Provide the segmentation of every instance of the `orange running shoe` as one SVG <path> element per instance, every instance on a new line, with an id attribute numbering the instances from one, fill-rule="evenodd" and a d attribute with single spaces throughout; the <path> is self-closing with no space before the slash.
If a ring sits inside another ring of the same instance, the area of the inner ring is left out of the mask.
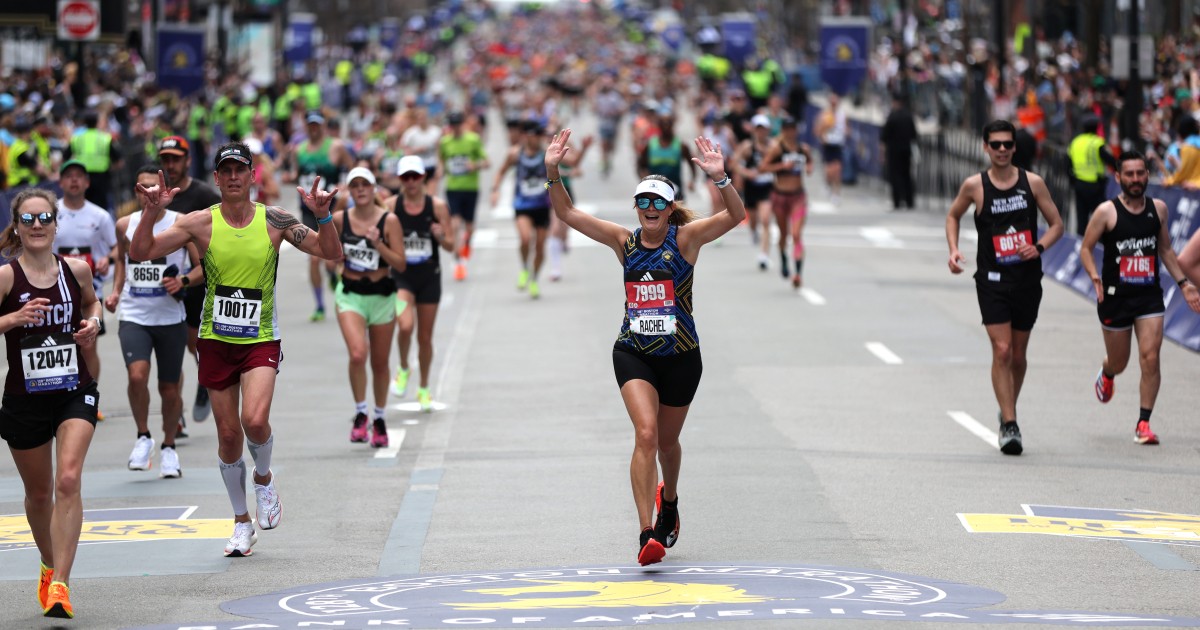
<path id="1" fill-rule="evenodd" d="M 665 549 L 661 543 L 653 537 L 653 528 L 646 528 L 642 533 L 641 537 L 642 543 L 638 556 L 638 561 L 641 566 L 645 566 L 661 562 L 665 555 Z"/>
<path id="2" fill-rule="evenodd" d="M 1135 437 L 1135 442 L 1139 444 L 1150 445 L 1155 445 L 1159 444 L 1159 440 L 1156 434 L 1150 428 L 1148 420 L 1141 420 L 1136 424 Z"/>
<path id="3" fill-rule="evenodd" d="M 471 248 L 469 243 L 464 243 L 460 248 L 458 253 L 460 257 L 465 259 L 469 259 L 471 255 Z"/>
<path id="4" fill-rule="evenodd" d="M 54 571 L 53 568 L 46 567 L 44 563 L 40 563 L 40 575 L 38 591 L 37 595 L 40 608 L 45 610 L 50 585 L 52 581 Z"/>
<path id="5" fill-rule="evenodd" d="M 1106 375 L 1102 368 L 1097 376 L 1094 387 L 1097 398 L 1101 403 L 1106 403 L 1110 401 L 1114 394 L 1115 386 L 1114 379 Z"/>
<path id="6" fill-rule="evenodd" d="M 456 263 L 454 270 L 454 277 L 456 281 L 461 281 L 465 280 L 467 276 L 466 267 L 463 263 Z"/>
<path id="7" fill-rule="evenodd" d="M 49 587 L 44 616 L 52 618 L 64 618 L 69 619 L 74 617 L 72 606 L 69 599 L 69 587 L 64 583 L 57 581 L 52 581 Z"/>

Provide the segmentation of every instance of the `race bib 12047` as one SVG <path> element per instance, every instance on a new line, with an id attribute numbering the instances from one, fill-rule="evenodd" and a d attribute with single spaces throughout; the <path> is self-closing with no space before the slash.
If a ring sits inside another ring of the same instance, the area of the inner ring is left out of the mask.
<path id="1" fill-rule="evenodd" d="M 78 348 L 72 336 L 67 333 L 54 333 L 46 335 L 28 335 L 21 340 L 21 358 L 24 381 L 28 393 L 73 389 L 79 382 L 78 357 Z"/>

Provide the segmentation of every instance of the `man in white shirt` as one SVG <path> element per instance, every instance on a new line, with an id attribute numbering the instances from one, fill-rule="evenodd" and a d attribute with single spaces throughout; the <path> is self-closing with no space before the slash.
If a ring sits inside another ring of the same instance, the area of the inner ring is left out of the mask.
<path id="1" fill-rule="evenodd" d="M 70 160 L 63 163 L 60 169 L 60 185 L 64 193 L 57 203 L 58 217 L 58 227 L 54 244 L 55 251 L 64 257 L 81 259 L 88 263 L 92 270 L 94 287 L 98 298 L 102 300 L 102 285 L 107 276 L 115 254 L 116 243 L 115 228 L 111 215 L 104 209 L 86 199 L 85 194 L 90 184 L 90 177 L 83 163 L 76 160 Z"/>

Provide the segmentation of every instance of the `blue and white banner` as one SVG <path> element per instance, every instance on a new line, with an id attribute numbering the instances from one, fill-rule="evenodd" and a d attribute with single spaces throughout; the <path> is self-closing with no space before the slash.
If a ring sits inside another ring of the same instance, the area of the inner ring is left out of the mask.
<path id="1" fill-rule="evenodd" d="M 304 63 L 312 59 L 314 55 L 314 41 L 315 15 L 302 13 L 293 13 L 285 35 L 284 48 L 284 59 L 288 64 Z"/>
<path id="2" fill-rule="evenodd" d="M 745 63 L 746 59 L 756 54 L 756 19 L 754 15 L 749 13 L 732 13 L 724 16 L 721 27 L 721 33 L 724 46 L 723 56 L 731 62 L 734 67 L 740 69 Z"/>
<path id="3" fill-rule="evenodd" d="M 160 88 L 177 90 L 181 96 L 186 97 L 202 89 L 204 85 L 204 29 L 182 25 L 160 24 L 158 28 L 157 47 L 157 78 Z"/>
<path id="4" fill-rule="evenodd" d="M 867 76 L 870 50 L 871 22 L 869 18 L 827 18 L 822 20 L 820 34 L 820 63 L 822 79 L 832 91 L 841 96 L 856 90 Z"/>
<path id="5" fill-rule="evenodd" d="M 385 18 L 381 23 L 379 33 L 379 41 L 382 46 L 390 51 L 394 51 L 399 41 L 401 30 L 401 24 L 397 18 Z"/>

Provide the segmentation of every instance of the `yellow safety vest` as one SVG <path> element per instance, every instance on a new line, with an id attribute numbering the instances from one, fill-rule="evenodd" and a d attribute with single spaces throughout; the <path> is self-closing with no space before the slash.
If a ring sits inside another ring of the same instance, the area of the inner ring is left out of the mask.
<path id="1" fill-rule="evenodd" d="M 83 132 L 72 137 L 70 144 L 73 158 L 83 163 L 88 173 L 107 173 L 110 168 L 110 151 L 112 139 L 110 135 L 95 129 L 88 129 Z"/>
<path id="2" fill-rule="evenodd" d="M 8 167 L 7 186 L 11 188 L 17 186 L 24 184 L 33 184 L 37 183 L 37 178 L 35 172 L 31 169 L 21 166 L 18 160 L 30 147 L 29 142 L 18 137 L 11 146 L 8 158 Z"/>
<path id="3" fill-rule="evenodd" d="M 1101 180 L 1105 174 L 1105 169 L 1100 157 L 1100 149 L 1105 145 L 1104 140 L 1094 133 L 1084 133 L 1075 137 L 1069 145 L 1068 152 L 1075 178 L 1084 182 L 1094 183 Z"/>

